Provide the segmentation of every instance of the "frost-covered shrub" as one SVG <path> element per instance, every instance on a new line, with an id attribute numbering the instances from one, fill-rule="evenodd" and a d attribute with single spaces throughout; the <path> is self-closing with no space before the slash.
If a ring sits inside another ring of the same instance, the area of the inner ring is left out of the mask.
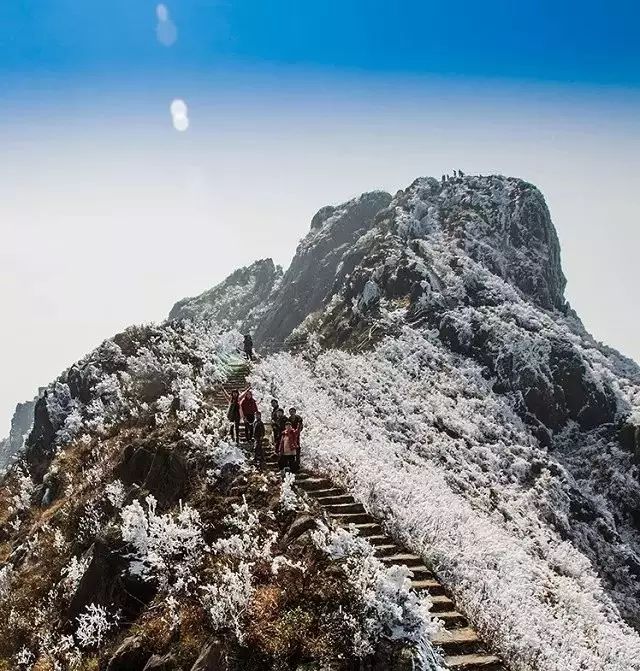
<path id="1" fill-rule="evenodd" d="M 89 542 L 100 534 L 102 528 L 103 516 L 97 504 L 93 502 L 89 502 L 84 508 L 83 514 L 78 523 L 78 537 L 84 542 Z"/>
<path id="2" fill-rule="evenodd" d="M 64 578 L 65 585 L 71 594 L 76 590 L 90 562 L 90 557 L 83 557 L 79 560 L 75 555 L 66 566 L 62 570 L 62 574 Z"/>
<path id="3" fill-rule="evenodd" d="M 25 468 L 20 468 L 17 475 L 15 492 L 12 497 L 12 506 L 13 510 L 18 512 L 28 510 L 31 505 L 31 501 L 34 490 L 34 484 L 28 472 Z"/>
<path id="4" fill-rule="evenodd" d="M 4 600 L 8 597 L 10 593 L 11 583 L 13 572 L 13 567 L 9 564 L 8 564 L 0 568 L 0 602 Z"/>
<path id="5" fill-rule="evenodd" d="M 258 514 L 250 509 L 246 501 L 241 504 L 232 505 L 233 513 L 227 516 L 224 521 L 227 525 L 236 531 L 229 536 L 218 540 L 211 545 L 211 550 L 241 560 L 271 559 L 271 548 L 276 540 L 277 534 L 264 529 L 260 522 Z"/>
<path id="6" fill-rule="evenodd" d="M 373 548 L 366 540 L 343 528 L 332 529 L 322 526 L 311 534 L 317 547 L 333 558 L 342 560 L 342 567 L 358 601 L 355 611 L 357 622 L 353 622 L 354 650 L 359 657 L 371 654 L 375 649 L 375 645 L 382 637 L 394 640 L 409 640 L 427 648 L 429 635 L 439 629 L 430 614 L 431 603 L 428 597 L 421 598 L 411 589 L 410 570 L 405 566 L 385 567 L 383 563 L 375 557 Z"/>
<path id="7" fill-rule="evenodd" d="M 249 563 L 243 561 L 238 564 L 237 568 L 224 567 L 216 577 L 216 581 L 211 584 L 201 586 L 201 599 L 209 615 L 212 626 L 216 629 L 231 627 L 239 641 L 242 642 L 244 637 L 244 628 L 242 624 L 242 619 L 250 599 L 255 589 L 252 584 L 251 567 Z"/>
<path id="8" fill-rule="evenodd" d="M 121 509 L 123 505 L 125 497 L 125 492 L 123 483 L 119 480 L 115 480 L 107 485 L 105 489 L 105 496 L 112 506 L 116 509 Z"/>
<path id="9" fill-rule="evenodd" d="M 134 549 L 131 570 L 146 579 L 158 581 L 163 588 L 169 586 L 176 592 L 190 589 L 195 581 L 194 573 L 205 547 L 201 532 L 200 516 L 197 511 L 187 505 L 181 505 L 177 514 L 158 515 L 156 511 L 157 503 L 154 497 L 150 495 L 145 499 L 147 506 L 146 511 L 137 499 L 121 511 L 121 532 L 123 540 L 131 544 Z"/>
<path id="10" fill-rule="evenodd" d="M 25 647 L 23 647 L 18 653 L 15 658 L 15 662 L 18 668 L 23 669 L 31 669 L 36 659 L 34 654 L 30 650 Z"/>
<path id="11" fill-rule="evenodd" d="M 84 612 L 79 615 L 77 619 L 78 625 L 75 633 L 75 637 L 80 647 L 87 648 L 98 647 L 102 645 L 105 637 L 109 631 L 117 626 L 117 616 L 109 613 L 107 609 L 101 606 L 92 603 L 87 606 Z"/>
<path id="12" fill-rule="evenodd" d="M 308 509 L 308 506 L 295 490 L 293 486 L 295 482 L 295 474 L 288 472 L 286 472 L 282 482 L 280 498 L 280 504 L 282 511 L 289 512 L 296 510 L 304 510 Z"/>

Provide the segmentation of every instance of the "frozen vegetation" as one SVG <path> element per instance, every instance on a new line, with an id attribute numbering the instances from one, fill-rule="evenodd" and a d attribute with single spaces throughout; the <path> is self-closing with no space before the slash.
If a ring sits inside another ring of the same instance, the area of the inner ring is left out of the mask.
<path id="1" fill-rule="evenodd" d="M 495 396 L 478 366 L 445 351 L 435 335 L 406 328 L 401 337 L 386 340 L 371 353 L 356 355 L 333 351 L 322 354 L 312 363 L 284 354 L 267 359 L 256 371 L 255 385 L 267 394 L 272 389 L 298 407 L 308 427 L 304 435 L 305 466 L 329 475 L 355 493 L 405 543 L 430 561 L 476 624 L 516 669 L 571 671 L 582 669 L 621 671 L 640 668 L 640 638 L 622 619 L 588 558 L 579 548 L 582 542 L 590 542 L 589 528 L 574 530 L 588 536 L 571 544 L 548 520 L 549 509 L 559 516 L 569 503 L 566 481 L 572 479 L 562 466 L 547 456 L 506 401 Z M 634 578 L 621 572 L 619 589 L 634 593 Z"/>

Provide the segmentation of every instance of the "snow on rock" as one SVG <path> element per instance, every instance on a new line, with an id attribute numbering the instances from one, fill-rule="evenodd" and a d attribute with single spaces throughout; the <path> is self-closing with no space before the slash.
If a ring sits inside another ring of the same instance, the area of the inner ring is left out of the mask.
<path id="1" fill-rule="evenodd" d="M 222 326 L 240 331 L 242 333 L 255 330 L 263 317 L 265 306 L 269 304 L 273 292 L 277 290 L 282 276 L 282 269 L 274 264 L 271 258 L 257 261 L 245 268 L 238 269 L 222 282 L 213 288 L 196 297 L 180 300 L 172 309 L 168 318 L 172 319 L 189 318 L 205 316 L 214 320 Z"/>

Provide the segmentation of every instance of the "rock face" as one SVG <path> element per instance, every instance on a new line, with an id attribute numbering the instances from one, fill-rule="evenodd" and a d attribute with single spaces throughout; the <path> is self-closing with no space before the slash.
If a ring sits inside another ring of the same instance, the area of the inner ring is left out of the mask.
<path id="1" fill-rule="evenodd" d="M 310 231 L 299 245 L 290 267 L 279 281 L 273 280 L 272 265 L 263 260 L 230 276 L 224 282 L 198 298 L 181 302 L 172 311 L 171 316 L 195 315 L 218 299 L 216 310 L 248 330 L 255 324 L 254 339 L 258 350 L 278 350 L 288 339 L 314 333 L 323 345 L 357 349 L 371 345 L 384 333 L 392 333 L 406 323 L 435 329 L 453 351 L 481 362 L 495 379 L 495 391 L 514 396 L 522 417 L 532 426 L 540 440 L 549 445 L 552 433 L 575 421 L 584 429 L 614 423 L 619 409 L 614 390 L 596 374 L 585 353 L 592 341 L 564 300 L 565 278 L 561 268 L 559 242 L 543 197 L 536 187 L 516 178 L 469 176 L 443 181 L 421 177 L 393 198 L 385 192 L 370 192 L 341 205 L 322 208 L 312 219 Z M 268 279 L 260 285 L 252 278 L 265 271 Z M 249 297 L 254 285 L 261 289 Z"/>
<path id="2" fill-rule="evenodd" d="M 47 470 L 50 458 L 53 456 L 55 436 L 57 428 L 53 423 L 50 416 L 47 401 L 47 394 L 45 391 L 45 395 L 38 400 L 35 405 L 33 427 L 25 443 L 26 447 L 25 457 L 32 471 L 32 475 L 36 481 L 40 481 Z"/>
<path id="3" fill-rule="evenodd" d="M 254 331 L 262 316 L 266 306 L 270 304 L 272 294 L 279 284 L 282 277 L 282 269 L 274 264 L 271 259 L 260 260 L 245 268 L 238 269 L 220 284 L 197 297 L 184 299 L 177 303 L 170 312 L 169 319 L 176 319 L 204 314 L 212 316 L 221 325 L 237 329 L 242 332 Z"/>
<path id="4" fill-rule="evenodd" d="M 37 400 L 37 396 L 34 400 L 18 403 L 13 416 L 9 436 L 3 444 L 0 444 L 0 472 L 9 465 L 17 454 L 22 450 L 25 440 L 29 433 L 33 424 L 35 407 Z"/>
<path id="5" fill-rule="evenodd" d="M 312 219 L 311 230 L 299 245 L 291 265 L 285 273 L 278 291 L 274 293 L 268 310 L 255 331 L 255 341 L 267 347 L 280 344 L 310 315 L 324 307 L 331 297 L 331 291 L 343 260 L 344 253 L 360 240 L 373 226 L 374 218 L 379 211 L 389 205 L 392 196 L 384 192 L 371 192 L 337 207 L 324 207 Z"/>

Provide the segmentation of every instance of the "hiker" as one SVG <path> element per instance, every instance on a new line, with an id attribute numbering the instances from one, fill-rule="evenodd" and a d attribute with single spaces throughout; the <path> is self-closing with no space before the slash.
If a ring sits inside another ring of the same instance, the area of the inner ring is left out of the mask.
<path id="1" fill-rule="evenodd" d="M 303 428 L 303 422 L 302 418 L 297 413 L 296 408 L 292 407 L 289 410 L 289 415 L 288 420 L 291 424 L 296 433 L 296 450 L 295 467 L 297 471 L 300 466 L 300 434 Z"/>
<path id="2" fill-rule="evenodd" d="M 227 415 L 228 419 L 231 424 L 231 431 L 232 441 L 235 437 L 235 441 L 238 446 L 240 439 L 239 433 L 240 421 L 240 405 L 239 390 L 232 390 L 229 402 Z"/>
<path id="3" fill-rule="evenodd" d="M 246 334 L 244 337 L 244 341 L 243 345 L 245 354 L 248 360 L 252 361 L 254 360 L 253 353 L 253 343 L 252 338 L 250 334 Z"/>
<path id="4" fill-rule="evenodd" d="M 280 438 L 279 452 L 279 466 L 282 471 L 289 470 L 294 470 L 295 466 L 297 438 L 297 433 L 289 420 L 286 420 L 284 429 Z"/>
<path id="5" fill-rule="evenodd" d="M 265 435 L 265 426 L 261 418 L 261 412 L 257 410 L 255 422 L 253 426 L 253 434 L 255 442 L 255 464 L 260 467 L 262 467 L 264 463 L 264 449 L 263 442 Z"/>
<path id="6" fill-rule="evenodd" d="M 253 438 L 253 425 L 258 408 L 255 399 L 253 398 L 251 390 L 247 389 L 240 397 L 240 408 L 244 418 L 245 434 L 245 439 L 247 442 L 251 442 Z"/>
<path id="7" fill-rule="evenodd" d="M 271 422 L 273 441 L 274 446 L 277 446 L 278 442 L 277 417 L 277 411 L 279 408 L 279 402 L 275 399 L 271 399 Z"/>
<path id="8" fill-rule="evenodd" d="M 274 445 L 277 451 L 279 449 L 280 441 L 282 434 L 284 430 L 287 419 L 284 413 L 284 409 L 278 407 L 276 411 L 276 416 L 274 424 Z"/>

